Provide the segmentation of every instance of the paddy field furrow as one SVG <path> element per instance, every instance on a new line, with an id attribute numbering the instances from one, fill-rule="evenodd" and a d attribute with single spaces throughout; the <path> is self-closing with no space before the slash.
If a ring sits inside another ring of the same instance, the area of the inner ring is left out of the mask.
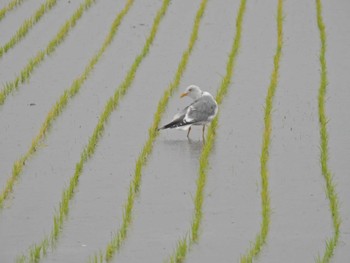
<path id="1" fill-rule="evenodd" d="M 350 164 L 348 157 L 350 153 L 350 120 L 347 108 L 348 108 L 350 99 L 350 89 L 347 87 L 350 82 L 350 77 L 348 73 L 350 69 L 350 52 L 349 48 L 350 42 L 350 28 L 346 25 L 350 22 L 350 18 L 347 14 L 347 10 L 350 10 L 350 3 L 347 1 L 340 1 L 336 6 L 331 3 L 323 0 L 322 5 L 323 20 L 326 26 L 327 40 L 327 50 L 326 54 L 327 64 L 327 77 L 328 81 L 326 99 L 326 114 L 329 120 L 327 123 L 328 135 L 329 155 L 328 166 L 335 178 L 335 183 L 339 200 L 339 210 L 341 217 L 341 225 L 338 245 L 330 262 L 346 262 L 350 256 L 350 191 L 350 178 L 349 176 Z"/>
<path id="2" fill-rule="evenodd" d="M 240 257 L 246 252 L 254 240 L 255 235 L 259 232 L 261 221 L 261 203 L 259 186 L 260 182 L 260 165 L 259 156 L 261 152 L 261 138 L 264 121 L 264 104 L 273 65 L 273 58 L 276 48 L 277 31 L 276 26 L 276 1 L 260 2 L 247 1 L 242 32 L 241 44 L 230 89 L 220 107 L 220 113 L 215 144 L 210 159 L 203 208 L 203 223 L 201 229 L 199 243 L 192 247 L 187 262 L 239 262 Z M 230 20 L 234 29 L 234 18 L 232 14 L 236 13 L 236 9 L 230 9 L 231 16 Z M 231 29 L 230 43 L 232 42 L 234 30 Z M 224 58 L 222 63 L 227 63 Z"/>
<path id="3" fill-rule="evenodd" d="M 324 246 L 324 241 L 326 237 L 331 235 L 331 222 L 328 212 L 328 204 L 324 194 L 324 185 L 321 179 L 321 169 L 319 161 L 319 138 L 318 109 L 317 100 L 319 84 L 319 62 L 318 58 L 319 46 L 319 37 L 316 19 L 315 2 L 292 2 L 284 1 L 283 41 L 283 53 L 280 65 L 279 82 L 275 97 L 274 109 L 272 113 L 272 131 L 269 168 L 270 174 L 271 224 L 267 243 L 259 257 L 259 262 L 280 262 L 284 261 L 307 262 L 314 262 L 317 254 Z"/>
<path id="4" fill-rule="evenodd" d="M 0 46 L 0 59 L 2 58 L 5 53 L 6 53 L 25 37 L 27 34 L 35 24 L 39 22 L 41 18 L 53 8 L 54 8 L 57 3 L 57 0 L 46 0 L 35 12 L 30 18 L 25 20 L 23 23 L 13 35 L 9 40 L 9 41 Z"/>
<path id="5" fill-rule="evenodd" d="M 332 217 L 333 235 L 326 240 L 326 246 L 324 252 L 318 256 L 316 261 L 319 262 L 325 263 L 330 261 L 338 244 L 340 231 L 341 219 L 339 211 L 339 200 L 333 174 L 329 167 L 328 161 L 329 157 L 329 152 L 328 150 L 329 146 L 328 139 L 329 135 L 327 126 L 328 120 L 326 112 L 326 102 L 328 79 L 326 54 L 327 48 L 327 38 L 326 27 L 323 20 L 322 4 L 321 0 L 316 0 L 317 18 L 317 23 L 319 31 L 321 45 L 319 54 L 320 66 L 321 69 L 320 74 L 320 83 L 318 97 L 318 109 L 320 136 L 320 161 L 322 172 L 326 186 L 326 195 L 329 201 L 329 211 Z"/>
<path id="6" fill-rule="evenodd" d="M 24 0 L 12 0 L 0 9 L 0 21 L 5 17 L 7 13 L 11 11 L 20 5 L 21 5 Z"/>

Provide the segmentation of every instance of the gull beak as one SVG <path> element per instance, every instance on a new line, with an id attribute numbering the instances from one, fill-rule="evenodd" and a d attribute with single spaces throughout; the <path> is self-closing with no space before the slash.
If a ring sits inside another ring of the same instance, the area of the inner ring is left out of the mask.
<path id="1" fill-rule="evenodd" d="M 184 98 L 183 97 L 188 95 L 188 92 L 186 93 L 187 92 L 183 93 L 180 95 L 180 98 Z"/>

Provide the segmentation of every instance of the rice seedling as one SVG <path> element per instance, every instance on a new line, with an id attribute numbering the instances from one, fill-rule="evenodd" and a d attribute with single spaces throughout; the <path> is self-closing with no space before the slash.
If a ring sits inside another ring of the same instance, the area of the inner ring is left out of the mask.
<path id="1" fill-rule="evenodd" d="M 12 93 L 18 89 L 19 85 L 24 83 L 29 80 L 31 75 L 34 70 L 45 58 L 53 53 L 60 44 L 64 41 L 71 29 L 73 29 L 78 21 L 82 16 L 85 11 L 91 7 L 91 5 L 97 0 L 85 0 L 74 13 L 63 25 L 58 31 L 54 38 L 50 41 L 44 50 L 38 51 L 36 55 L 29 60 L 27 64 L 13 80 L 5 84 L 3 88 L 0 92 L 0 106 L 3 105 L 8 95 Z M 1 197 L 0 199 L 0 207 L 1 205 Z"/>
<path id="2" fill-rule="evenodd" d="M 243 263 L 252 262 L 254 258 L 258 256 L 263 246 L 266 242 L 266 240 L 269 230 L 271 211 L 270 204 L 269 181 L 268 167 L 269 155 L 269 150 L 272 127 L 271 122 L 271 114 L 273 106 L 273 101 L 278 82 L 280 59 L 282 54 L 283 40 L 283 0 L 278 0 L 277 11 L 277 45 L 274 57 L 274 67 L 270 79 L 270 83 L 265 102 L 264 125 L 262 148 L 260 160 L 261 170 L 261 184 L 262 220 L 260 231 L 257 235 L 253 244 L 246 254 L 242 256 L 240 261 Z"/>
<path id="3" fill-rule="evenodd" d="M 207 0 L 202 0 L 199 8 L 196 14 L 192 31 L 189 41 L 187 49 L 184 51 L 173 80 L 165 91 L 162 97 L 158 103 L 157 109 L 154 115 L 153 123 L 150 125 L 148 138 L 143 147 L 136 162 L 133 178 L 130 184 L 127 199 L 124 205 L 122 222 L 120 227 L 107 246 L 105 252 L 101 252 L 101 251 L 90 257 L 90 262 L 110 262 L 115 254 L 120 248 L 127 235 L 129 227 L 132 222 L 132 213 L 135 201 L 140 190 L 142 171 L 143 167 L 146 165 L 148 158 L 152 151 L 154 142 L 158 134 L 157 130 L 162 116 L 165 111 L 168 102 L 171 96 L 178 87 L 183 74 L 185 70 L 190 56 L 197 39 L 198 35 L 199 26 L 207 4 Z M 103 255 L 102 259 L 100 255 Z"/>
<path id="4" fill-rule="evenodd" d="M 216 131 L 218 124 L 219 114 L 212 122 L 208 130 L 206 141 L 201 153 L 199 163 L 199 174 L 196 183 L 197 187 L 194 199 L 194 212 L 190 230 L 190 234 L 181 239 L 178 243 L 174 253 L 170 257 L 169 261 L 172 263 L 178 262 L 182 262 L 185 260 L 187 253 L 193 244 L 197 242 L 199 238 L 199 229 L 202 221 L 203 213 L 202 209 L 204 200 L 204 190 L 206 183 L 207 173 L 209 166 L 209 157 L 215 141 Z M 220 105 L 228 91 L 229 85 L 230 87 L 232 77 L 234 73 L 235 63 L 240 46 L 243 20 L 246 8 L 246 0 L 241 0 L 236 20 L 236 31 L 226 67 L 226 73 L 222 80 L 216 95 L 216 102 Z"/>
<path id="5" fill-rule="evenodd" d="M 76 79 L 69 90 L 66 90 L 57 103 L 53 107 L 48 114 L 43 124 L 42 125 L 38 135 L 32 140 L 32 144 L 28 151 L 17 160 L 13 165 L 11 176 L 9 177 L 3 190 L 0 194 L 0 209 L 3 208 L 3 204 L 13 190 L 14 184 L 18 179 L 28 158 L 39 148 L 53 122 L 59 115 L 62 111 L 64 107 L 68 102 L 68 99 L 74 96 L 78 91 L 81 85 L 88 75 L 95 63 L 96 58 L 93 58 L 81 77 Z M 16 78 L 13 82 L 7 84 L 4 90 L 0 92 L 0 105 L 2 104 L 9 93 L 18 86 L 20 82 L 23 82 L 29 79 L 30 74 L 39 63 L 43 60 L 46 55 L 50 55 L 64 39 L 77 22 L 82 16 L 85 10 L 89 9 L 95 1 L 93 0 L 85 0 L 66 23 L 61 28 L 55 38 L 50 42 L 45 51 L 40 51 L 37 56 L 32 59 L 22 71 L 20 76 Z M 96 57 L 102 56 L 100 55 Z"/>
<path id="6" fill-rule="evenodd" d="M 11 11 L 12 10 L 21 4 L 22 4 L 23 0 L 12 0 L 12 1 L 8 3 L 5 7 L 0 10 L 0 21 L 6 16 L 7 12 Z"/>
<path id="7" fill-rule="evenodd" d="M 325 100 L 328 82 L 326 55 L 326 46 L 327 42 L 326 29 L 322 15 L 322 5 L 321 0 L 316 0 L 317 18 L 317 23 L 319 30 L 321 46 L 319 58 L 321 70 L 320 75 L 320 84 L 318 98 L 318 106 L 320 130 L 320 159 L 322 174 L 326 183 L 326 194 L 329 201 L 333 226 L 333 236 L 326 241 L 326 248 L 322 257 L 318 256 L 316 260 L 319 263 L 324 263 L 329 262 L 334 253 L 334 250 L 338 243 L 339 238 L 341 221 L 338 204 L 338 197 L 335 185 L 333 181 L 333 176 L 328 166 L 328 139 L 327 122 L 328 122 L 325 109 Z"/>
<path id="8" fill-rule="evenodd" d="M 10 49 L 14 47 L 18 42 L 24 38 L 32 27 L 42 18 L 44 14 L 51 10 L 56 4 L 58 0 L 47 0 L 46 2 L 42 4 L 30 18 L 26 19 L 20 27 L 7 43 L 0 47 L 0 60 L 4 54 Z"/>

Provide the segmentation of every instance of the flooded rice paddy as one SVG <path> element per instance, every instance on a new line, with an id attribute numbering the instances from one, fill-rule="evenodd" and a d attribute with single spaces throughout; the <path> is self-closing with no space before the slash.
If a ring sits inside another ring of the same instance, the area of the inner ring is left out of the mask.
<path id="1" fill-rule="evenodd" d="M 336 2 L 325 0 L 306 1 L 206 0 L 185 1 L 87 0 L 1 0 L 0 9 L 0 262 L 316 262 L 348 262 L 350 258 L 350 114 L 350 50 L 350 4 L 344 0 Z M 189 141 L 185 132 L 177 130 L 157 131 L 157 127 L 171 120 L 174 114 L 190 103 L 189 99 L 179 99 L 181 93 L 189 84 L 196 84 L 216 97 L 220 108 L 218 116 L 207 130 L 205 144 L 201 138 L 201 128 L 193 127 Z"/>

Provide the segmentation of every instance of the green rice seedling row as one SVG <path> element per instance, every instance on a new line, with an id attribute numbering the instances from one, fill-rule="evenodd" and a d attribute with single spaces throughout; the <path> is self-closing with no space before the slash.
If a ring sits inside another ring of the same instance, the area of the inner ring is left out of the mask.
<path id="1" fill-rule="evenodd" d="M 0 10 L 0 21 L 5 17 L 7 13 L 14 9 L 18 6 L 22 4 L 23 0 L 13 0 L 9 3 L 6 6 Z"/>
<path id="2" fill-rule="evenodd" d="M 54 38 L 50 41 L 45 49 L 38 52 L 35 56 L 30 59 L 25 67 L 21 71 L 14 80 L 9 82 L 5 84 L 3 88 L 0 92 L 0 106 L 3 105 L 8 95 L 12 93 L 19 88 L 19 85 L 24 83 L 29 80 L 31 75 L 34 70 L 45 58 L 53 53 L 60 44 L 64 41 L 71 29 L 73 29 L 78 21 L 82 16 L 84 12 L 88 9 L 94 4 L 96 0 L 85 0 L 66 23 L 61 27 Z M 2 198 L 0 198 L 0 207 L 2 202 Z"/>
<path id="3" fill-rule="evenodd" d="M 216 130 L 218 125 L 218 115 L 213 121 L 209 128 L 205 144 L 202 150 L 199 162 L 199 174 L 197 180 L 197 187 L 194 199 L 194 212 L 189 236 L 185 236 L 178 242 L 177 247 L 174 253 L 170 258 L 170 262 L 182 262 L 185 260 L 187 253 L 193 244 L 197 242 L 199 238 L 199 231 L 203 216 L 203 212 L 202 210 L 204 198 L 204 190 L 206 182 L 209 161 L 209 157 L 215 141 Z M 241 0 L 236 21 L 236 32 L 231 50 L 226 67 L 226 73 L 222 80 L 221 85 L 217 92 L 216 99 L 218 105 L 220 105 L 228 91 L 234 71 L 235 63 L 238 53 L 241 41 L 242 27 L 246 4 L 246 0 Z"/>
<path id="4" fill-rule="evenodd" d="M 66 197 L 69 193 L 74 193 L 74 188 L 76 188 L 78 183 L 78 179 L 82 172 L 84 167 L 84 163 L 88 161 L 89 157 L 90 159 L 94 153 L 97 146 L 98 142 L 104 133 L 106 123 L 107 123 L 109 118 L 112 113 L 118 106 L 120 101 L 127 92 L 131 85 L 136 75 L 136 73 L 144 58 L 148 55 L 149 51 L 158 31 L 159 26 L 170 4 L 170 0 L 164 0 L 162 6 L 158 11 L 154 20 L 150 33 L 140 54 L 136 56 L 136 57 L 127 74 L 124 80 L 115 91 L 114 95 L 108 100 L 91 137 L 83 152 L 82 152 L 80 161 L 77 163 L 76 168 L 75 174 L 71 181 L 70 187 L 64 192 L 68 194 L 64 196 L 65 201 L 62 200 L 60 208 L 64 202 L 68 206 L 68 202 L 74 196 Z M 115 251 L 108 250 L 109 254 L 106 254 L 106 258 L 110 258 Z M 95 261 L 97 257 L 95 255 L 94 259 Z M 123 240 L 120 240 L 121 243 Z"/>
<path id="5" fill-rule="evenodd" d="M 62 230 L 63 224 L 69 212 L 69 201 L 73 198 L 84 163 L 92 155 L 97 142 L 98 137 L 102 135 L 101 119 L 98 126 L 93 136 L 90 139 L 90 143 L 84 150 L 81 156 L 81 160 L 76 165 L 76 169 L 74 175 L 71 179 L 68 187 L 62 192 L 62 199 L 56 212 L 53 219 L 53 226 L 50 235 L 45 237 L 41 242 L 32 246 L 29 250 L 29 256 L 27 257 L 23 255 L 17 258 L 19 262 L 25 261 L 34 262 L 39 262 L 46 253 L 46 252 L 49 247 L 53 248 Z M 36 151 L 31 151 L 32 148 L 36 149 L 45 137 L 55 119 L 56 119 L 66 106 L 71 99 L 78 93 L 82 85 L 92 71 L 104 52 L 110 44 L 115 36 L 122 21 L 134 2 L 133 0 L 128 0 L 122 10 L 117 15 L 111 26 L 110 30 L 99 51 L 91 58 L 82 75 L 77 78 L 69 89 L 67 89 L 56 103 L 47 116 L 45 121 L 42 126 L 40 132 L 34 140 L 31 148 L 27 154 L 27 158 Z M 23 168 L 22 164 L 21 171 Z"/>
<path id="6" fill-rule="evenodd" d="M 94 58 L 88 66 L 82 76 L 73 82 L 71 89 L 66 91 L 61 97 L 59 101 L 56 103 L 48 114 L 37 136 L 32 140 L 32 144 L 28 151 L 15 162 L 12 169 L 12 173 L 0 195 L 0 210 L 3 206 L 3 204 L 13 190 L 14 185 L 21 173 L 26 162 L 30 156 L 34 154 L 42 142 L 53 122 L 59 115 L 63 109 L 64 105 L 68 103 L 68 98 L 74 96 L 83 82 L 87 77 L 88 73 L 92 70 L 93 65 L 97 62 Z M 34 58 L 30 60 L 26 67 L 21 71 L 21 75 L 16 78 L 13 82 L 6 84 L 5 89 L 0 92 L 0 105 L 3 104 L 8 94 L 18 87 L 20 83 L 27 81 L 30 77 L 30 75 L 36 66 L 44 60 L 45 56 L 50 55 L 64 39 L 82 16 L 85 10 L 91 7 L 95 0 L 85 0 L 59 31 L 55 38 L 50 42 L 45 51 L 40 51 Z"/>
<path id="7" fill-rule="evenodd" d="M 283 0 L 279 0 L 277 8 L 277 43 L 276 52 L 274 58 L 274 67 L 271 76 L 265 103 L 264 126 L 261 155 L 260 159 L 261 169 L 261 194 L 262 216 L 262 220 L 260 232 L 256 236 L 255 240 L 250 249 L 246 254 L 241 257 L 241 262 L 252 262 L 254 258 L 258 256 L 262 248 L 266 241 L 269 230 L 271 214 L 269 186 L 269 175 L 268 171 L 269 151 L 271 140 L 272 124 L 272 119 L 271 115 L 273 107 L 273 101 L 278 82 L 280 63 L 280 59 L 282 54 L 283 38 Z"/>
<path id="8" fill-rule="evenodd" d="M 339 211 L 338 196 L 332 174 L 328 166 L 328 142 L 327 119 L 325 107 L 328 80 L 327 73 L 326 48 L 327 41 L 326 30 L 322 15 L 322 5 L 321 0 L 316 0 L 317 18 L 317 24 L 319 29 L 321 46 L 319 58 L 321 70 L 320 75 L 320 84 L 318 98 L 318 108 L 320 128 L 320 161 L 322 170 L 322 174 L 326 183 L 326 193 L 329 203 L 333 226 L 333 236 L 326 241 L 326 248 L 323 256 L 318 256 L 317 262 L 325 263 L 330 261 L 334 253 L 334 251 L 338 243 L 340 230 L 341 220 Z"/>
<path id="9" fill-rule="evenodd" d="M 140 190 L 142 175 L 142 168 L 146 165 L 148 158 L 152 151 L 154 142 L 158 134 L 157 130 L 162 116 L 165 110 L 171 96 L 178 87 L 182 76 L 185 71 L 191 53 L 198 37 L 198 32 L 200 24 L 202 18 L 207 4 L 207 0 L 202 0 L 196 15 L 192 31 L 187 49 L 184 51 L 173 80 L 165 91 L 162 97 L 158 103 L 157 109 L 154 115 L 153 122 L 149 129 L 149 136 L 136 162 L 134 175 L 129 187 L 128 196 L 123 211 L 123 221 L 116 235 L 115 234 L 107 246 L 106 251 L 97 253 L 92 257 L 90 258 L 90 262 L 103 262 L 104 260 L 108 262 L 113 258 L 115 252 L 119 250 L 122 243 L 126 237 L 129 227 L 132 222 L 132 215 L 134 204 Z"/>
<path id="10" fill-rule="evenodd" d="M 33 15 L 33 16 L 23 22 L 23 23 L 20 27 L 7 43 L 0 47 L 0 60 L 6 52 L 13 47 L 26 36 L 30 29 L 42 18 L 44 14 L 51 10 L 57 3 L 57 0 L 47 0 L 46 2 L 42 4 L 39 8 Z"/>

